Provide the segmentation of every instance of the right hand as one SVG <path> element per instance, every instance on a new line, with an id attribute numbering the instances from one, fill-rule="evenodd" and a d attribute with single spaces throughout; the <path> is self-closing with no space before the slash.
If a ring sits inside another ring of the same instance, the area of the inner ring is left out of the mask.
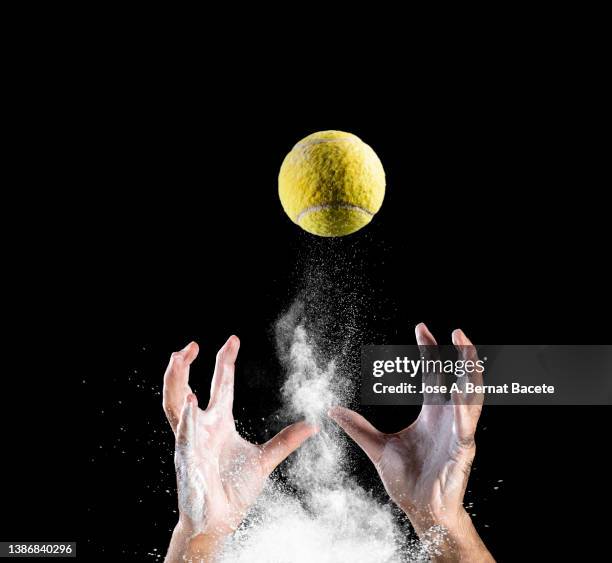
<path id="1" fill-rule="evenodd" d="M 418 534 L 422 536 L 435 526 L 441 526 L 450 533 L 456 543 L 474 531 L 469 516 L 463 507 L 463 499 L 475 451 L 474 435 L 482 407 L 482 396 L 475 396 L 472 401 L 458 401 L 453 404 L 424 404 L 416 421 L 406 428 L 396 433 L 388 434 L 379 431 L 363 417 L 354 411 L 341 407 L 332 408 L 329 414 L 363 450 L 374 464 L 390 497 L 408 516 Z M 453 342 L 465 360 L 476 360 L 475 348 L 461 330 L 455 330 L 452 336 Z M 423 323 L 416 326 L 416 338 L 419 346 L 435 346 L 437 342 Z M 480 541 L 473 541 L 488 553 Z"/>

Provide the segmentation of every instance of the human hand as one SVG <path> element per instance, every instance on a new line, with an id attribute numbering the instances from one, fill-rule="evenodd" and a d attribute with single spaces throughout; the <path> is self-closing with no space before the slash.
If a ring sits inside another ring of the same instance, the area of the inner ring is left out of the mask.
<path id="1" fill-rule="evenodd" d="M 196 398 L 189 386 L 189 370 L 198 353 L 198 346 L 194 341 L 180 351 L 173 353 L 164 377 L 163 407 L 176 438 L 175 455 L 179 511 L 179 523 L 176 527 L 166 561 L 182 561 L 192 558 L 208 560 L 214 556 L 223 538 L 235 530 L 261 491 L 267 478 L 277 465 L 319 429 L 300 421 L 290 425 L 263 445 L 255 445 L 242 438 L 236 430 L 232 409 L 233 401 L 235 363 L 239 347 L 239 339 L 232 335 L 218 353 L 211 387 L 210 400 L 205 410 L 200 409 Z"/>
<path id="2" fill-rule="evenodd" d="M 437 560 L 492 561 L 491 556 L 477 534 L 467 513 L 463 507 L 463 499 L 476 449 L 474 437 L 482 407 L 483 395 L 473 394 L 468 398 L 459 399 L 453 393 L 453 402 L 444 404 L 431 400 L 426 401 L 416 421 L 400 432 L 389 434 L 381 433 L 363 417 L 352 410 L 341 407 L 332 408 L 329 414 L 365 452 L 374 464 L 390 497 L 408 516 L 420 537 L 426 537 L 439 527 L 443 528 L 446 538 Z M 464 360 L 477 360 L 475 348 L 461 330 L 455 330 L 452 335 L 453 343 Z M 416 328 L 417 344 L 429 355 L 437 342 L 422 322 Z M 482 375 L 474 374 L 471 380 L 477 385 L 482 383 Z"/>

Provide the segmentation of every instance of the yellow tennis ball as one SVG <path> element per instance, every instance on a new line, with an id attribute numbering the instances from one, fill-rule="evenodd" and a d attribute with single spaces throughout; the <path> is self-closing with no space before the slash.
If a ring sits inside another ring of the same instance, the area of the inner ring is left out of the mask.
<path id="1" fill-rule="evenodd" d="M 355 135 L 346 132 L 329 130 L 311 134 L 297 143 L 284 159 L 279 174 L 279 195 L 283 208 L 292 221 L 308 232 L 319 236 L 336 237 L 351 234 L 368 224 L 381 207 L 385 192 L 385 174 L 381 163 L 375 152 Z"/>

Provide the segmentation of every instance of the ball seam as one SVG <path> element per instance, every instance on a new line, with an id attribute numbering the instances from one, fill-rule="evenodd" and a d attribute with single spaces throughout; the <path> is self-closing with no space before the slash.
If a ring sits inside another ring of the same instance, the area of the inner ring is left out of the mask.
<path id="1" fill-rule="evenodd" d="M 326 209 L 349 209 L 359 211 L 373 217 L 375 213 L 368 210 L 359 206 L 351 204 L 344 204 L 330 204 L 311 206 L 301 211 L 296 218 L 296 223 L 299 224 L 302 219 L 307 215 L 313 212 L 320 211 Z"/>

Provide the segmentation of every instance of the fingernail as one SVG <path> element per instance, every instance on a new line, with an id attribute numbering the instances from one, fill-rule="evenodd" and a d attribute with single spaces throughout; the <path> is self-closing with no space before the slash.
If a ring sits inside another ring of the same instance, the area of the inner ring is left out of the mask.
<path id="1" fill-rule="evenodd" d="M 453 344 L 458 345 L 463 345 L 465 344 L 467 339 L 465 335 L 461 329 L 455 329 L 452 334 L 452 336 Z"/>

